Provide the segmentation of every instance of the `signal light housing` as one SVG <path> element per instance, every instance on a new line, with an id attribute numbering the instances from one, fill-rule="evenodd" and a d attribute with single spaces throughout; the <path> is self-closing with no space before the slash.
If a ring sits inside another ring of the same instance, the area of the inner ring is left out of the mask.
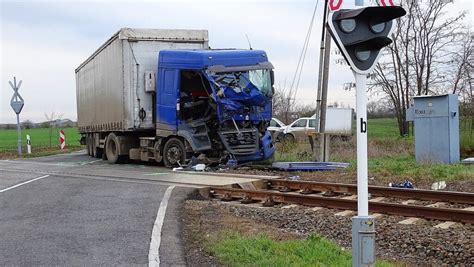
<path id="1" fill-rule="evenodd" d="M 389 44 L 393 41 L 388 37 L 391 33 L 394 25 L 393 20 L 406 14 L 406 12 L 402 7 L 396 6 L 388 7 L 367 7 L 358 9 L 344 10 L 339 10 L 329 15 L 327 26 L 334 40 L 344 56 L 345 59 L 355 72 L 363 74 L 370 73 L 381 54 L 380 50 Z"/>

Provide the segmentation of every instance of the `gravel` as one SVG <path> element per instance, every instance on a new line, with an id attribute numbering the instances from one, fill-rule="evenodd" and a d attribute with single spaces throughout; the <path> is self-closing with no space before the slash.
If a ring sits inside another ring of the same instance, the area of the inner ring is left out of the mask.
<path id="1" fill-rule="evenodd" d="M 407 263 L 414 266 L 425 265 L 437 266 L 442 265 L 449 265 L 474 266 L 474 225 L 459 224 L 449 229 L 440 229 L 431 227 L 442 222 L 420 220 L 421 224 L 409 225 L 398 224 L 398 222 L 407 218 L 396 216 L 384 216 L 376 220 L 376 232 L 377 256 L 387 259 Z M 290 232 L 300 235 L 306 236 L 314 232 L 318 233 L 337 243 L 346 249 L 350 249 L 351 243 L 351 216 L 343 217 L 334 215 L 338 210 L 324 209 L 316 210 L 300 206 L 292 206 L 288 208 L 274 207 L 270 208 L 258 207 L 254 205 L 244 205 L 234 202 L 226 203 L 218 201 L 194 201 L 194 205 L 199 205 L 213 211 L 214 215 L 218 217 L 223 213 L 229 213 L 238 218 L 251 219 L 261 226 L 265 225 L 286 232 Z"/>

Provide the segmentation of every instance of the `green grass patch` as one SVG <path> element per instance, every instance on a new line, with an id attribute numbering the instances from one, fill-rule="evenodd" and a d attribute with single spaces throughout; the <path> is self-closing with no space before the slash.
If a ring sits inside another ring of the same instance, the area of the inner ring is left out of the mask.
<path id="1" fill-rule="evenodd" d="M 49 146 L 50 141 L 50 128 L 34 128 L 32 129 L 22 129 L 21 133 L 22 135 L 22 141 L 23 147 L 26 147 L 26 135 L 30 135 L 32 145 L 33 149 L 36 147 L 44 147 Z M 73 127 L 69 128 L 52 128 L 51 143 L 53 148 L 59 146 L 59 132 L 61 129 L 65 131 L 66 143 L 69 146 L 79 146 L 80 136 L 77 127 Z M 16 129 L 10 129 L 6 130 L 0 130 L 0 150 L 5 150 L 16 149 L 18 140 L 17 133 Z"/>
<path id="2" fill-rule="evenodd" d="M 343 250 L 334 243 L 318 235 L 314 234 L 303 240 L 293 240 L 277 241 L 270 238 L 264 234 L 247 237 L 235 232 L 220 232 L 213 238 L 209 238 L 207 246 L 210 252 L 217 257 L 224 266 L 319 266 L 351 266 L 351 252 Z M 376 266 L 396 266 L 391 263 L 384 261 L 378 261 Z"/>
<path id="3" fill-rule="evenodd" d="M 368 122 L 367 130 L 368 134 L 368 138 L 375 138 L 400 137 L 399 132 L 397 121 L 395 118 L 383 118 L 379 119 L 368 119 L 367 124 Z"/>
<path id="4" fill-rule="evenodd" d="M 446 181 L 467 180 L 474 178 L 474 167 L 469 165 L 459 164 L 443 164 L 417 163 L 413 155 L 401 155 L 387 156 L 368 159 L 369 176 L 384 177 L 392 177 L 402 179 L 409 179 L 416 182 L 421 181 L 433 182 L 442 180 Z M 356 172 L 356 162 L 355 159 L 351 161 L 350 171 Z"/>

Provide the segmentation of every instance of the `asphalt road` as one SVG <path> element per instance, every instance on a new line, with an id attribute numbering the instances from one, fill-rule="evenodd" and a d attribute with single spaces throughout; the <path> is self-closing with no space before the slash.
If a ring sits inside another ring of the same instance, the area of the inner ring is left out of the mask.
<path id="1" fill-rule="evenodd" d="M 179 229 L 180 204 L 192 190 L 193 182 L 184 182 L 169 170 L 157 167 L 137 164 L 110 165 L 102 161 L 90 158 L 83 153 L 70 154 L 31 159 L 8 161 L 0 161 L 0 266 L 20 265 L 25 266 L 48 265 L 148 265 L 152 230 L 166 189 L 175 183 L 182 186 L 173 189 L 164 220 L 159 257 L 162 266 L 177 265 L 184 265 Z"/>

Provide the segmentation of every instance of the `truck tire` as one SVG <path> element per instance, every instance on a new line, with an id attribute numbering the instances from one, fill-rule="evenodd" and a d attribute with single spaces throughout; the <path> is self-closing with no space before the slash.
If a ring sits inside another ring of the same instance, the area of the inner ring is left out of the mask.
<path id="1" fill-rule="evenodd" d="M 119 149 L 120 144 L 118 139 L 115 133 L 110 133 L 107 138 L 105 149 L 106 156 L 109 163 L 111 164 L 115 164 L 120 162 Z"/>
<path id="2" fill-rule="evenodd" d="M 165 166 L 171 168 L 169 167 L 174 167 L 185 164 L 186 154 L 185 146 L 184 145 L 183 141 L 177 138 L 173 137 L 166 141 L 163 151 L 163 161 Z"/>

